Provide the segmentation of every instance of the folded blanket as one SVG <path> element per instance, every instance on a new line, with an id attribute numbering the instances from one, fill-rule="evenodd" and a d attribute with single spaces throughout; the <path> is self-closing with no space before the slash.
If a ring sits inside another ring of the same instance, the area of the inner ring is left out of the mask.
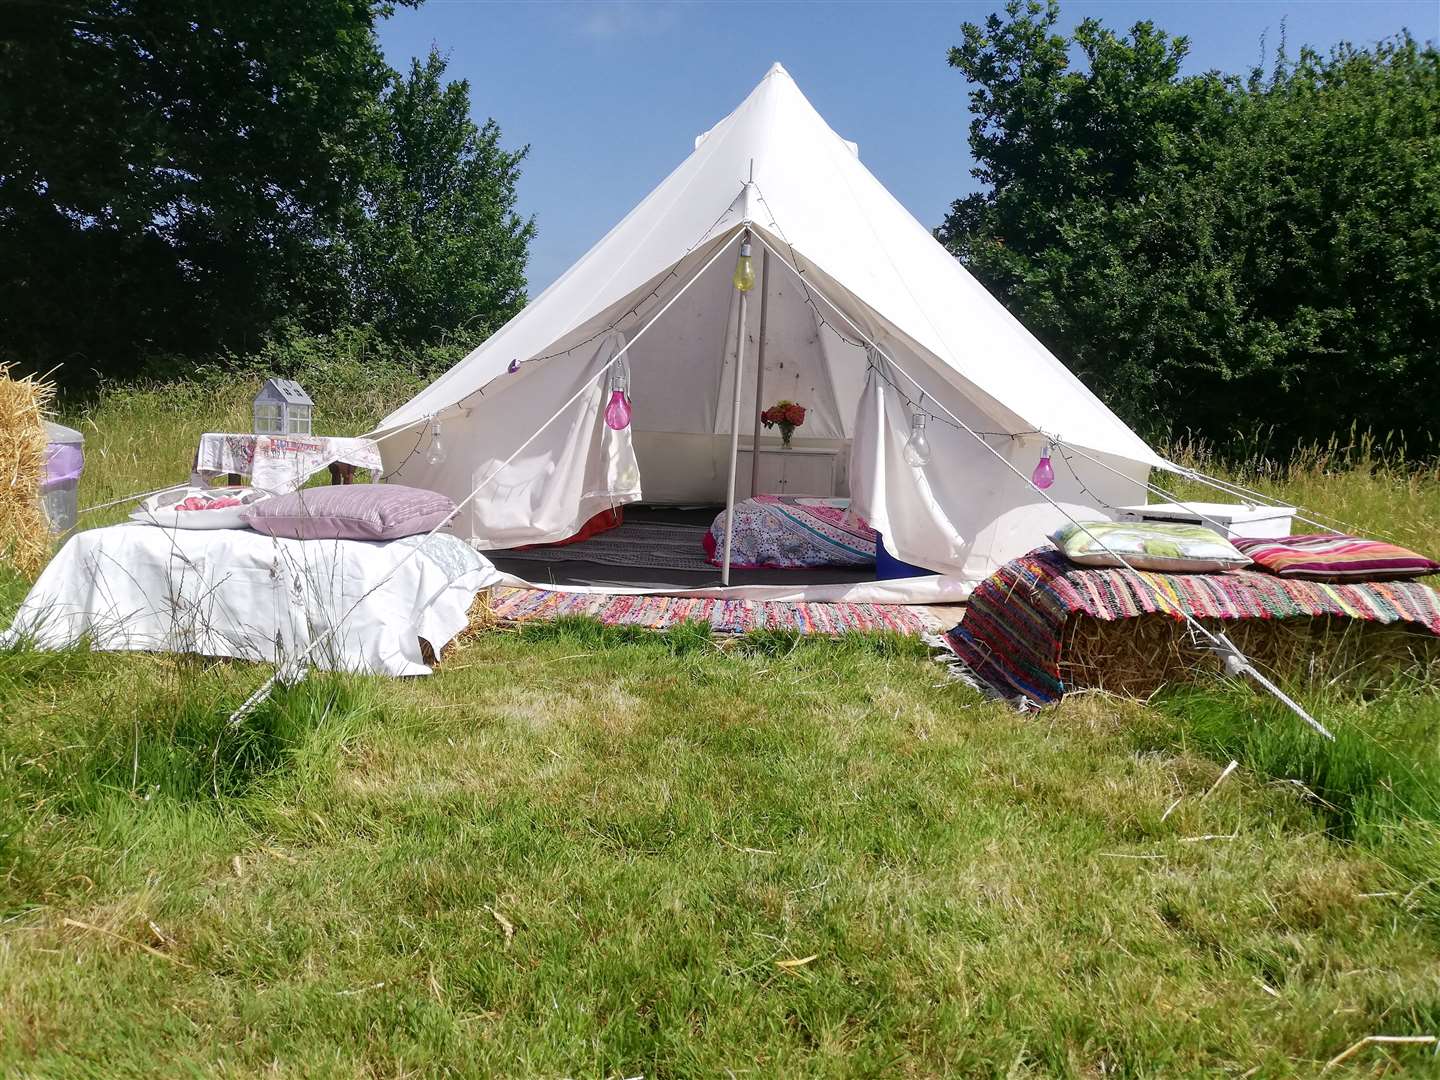
<path id="1" fill-rule="evenodd" d="M 876 534 L 863 520 L 850 516 L 847 499 L 774 495 L 760 495 L 736 504 L 730 563 L 735 568 L 774 568 L 787 569 L 827 566 L 874 566 L 876 555 Z M 722 564 L 727 515 L 724 511 L 715 520 L 703 542 L 708 559 L 714 566 Z"/>

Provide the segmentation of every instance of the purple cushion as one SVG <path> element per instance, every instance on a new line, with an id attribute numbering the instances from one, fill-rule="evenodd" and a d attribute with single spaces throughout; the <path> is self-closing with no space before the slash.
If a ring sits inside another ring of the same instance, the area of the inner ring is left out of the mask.
<path id="1" fill-rule="evenodd" d="M 439 493 L 401 485 L 357 484 L 303 489 L 287 495 L 271 497 L 253 505 L 242 518 L 253 529 L 273 536 L 298 539 L 342 539 L 380 541 L 427 533 L 453 515 L 456 506 L 450 498 Z"/>

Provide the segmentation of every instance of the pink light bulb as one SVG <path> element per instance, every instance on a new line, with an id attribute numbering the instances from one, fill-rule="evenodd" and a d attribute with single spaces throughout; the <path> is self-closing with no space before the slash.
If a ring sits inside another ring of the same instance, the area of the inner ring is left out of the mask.
<path id="1" fill-rule="evenodd" d="M 604 416 L 607 426 L 614 430 L 622 430 L 629 426 L 631 421 L 631 408 L 622 389 L 613 389 Z"/>
<path id="2" fill-rule="evenodd" d="M 1031 481 L 1036 488 L 1043 490 L 1050 488 L 1054 481 L 1054 473 L 1050 458 L 1049 446 L 1047 445 L 1042 451 L 1041 457 L 1031 475 Z"/>

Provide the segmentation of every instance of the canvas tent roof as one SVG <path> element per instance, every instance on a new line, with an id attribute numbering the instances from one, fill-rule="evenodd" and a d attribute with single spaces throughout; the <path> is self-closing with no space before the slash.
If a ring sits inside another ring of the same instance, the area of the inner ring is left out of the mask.
<path id="1" fill-rule="evenodd" d="M 698 139 L 691 155 L 566 273 L 464 360 L 382 421 L 385 431 L 427 418 L 466 398 L 504 373 L 510 364 L 554 352 L 600 328 L 591 324 L 678 267 L 683 274 L 748 222 L 777 250 L 826 283 L 870 318 L 905 338 L 986 414 L 1016 431 L 1042 431 L 1098 452 L 1154 465 L 1165 464 L 977 282 L 866 169 L 854 147 L 831 130 L 778 62 L 737 109 Z"/>

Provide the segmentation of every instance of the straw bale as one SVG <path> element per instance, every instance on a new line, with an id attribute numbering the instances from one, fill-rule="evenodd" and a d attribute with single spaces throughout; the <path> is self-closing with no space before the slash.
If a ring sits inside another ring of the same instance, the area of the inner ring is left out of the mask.
<path id="1" fill-rule="evenodd" d="M 14 377 L 12 365 L 0 364 L 0 559 L 30 579 L 36 577 L 51 554 L 51 537 L 47 520 L 39 500 L 39 489 L 45 474 L 47 440 L 42 415 L 53 397 L 54 385 L 33 377 Z"/>
<path id="2" fill-rule="evenodd" d="M 1382 683 L 1403 673 L 1416 671 L 1440 674 L 1440 639 L 1423 628 L 1404 624 L 1382 624 L 1329 616 L 1234 621 L 1200 620 L 1210 629 L 1224 632 L 1259 670 L 1273 677 L 1314 686 L 1341 682 L 1363 688 L 1368 683 Z M 1184 622 L 1154 614 L 1108 622 L 1080 615 L 1070 617 L 1063 630 L 1060 670 L 1067 689 L 1094 688 L 1128 696 L 1147 697 L 1165 685 L 1211 679 L 1222 670 L 1217 656 L 1194 645 Z"/>
<path id="3" fill-rule="evenodd" d="M 425 639 L 420 639 L 422 662 L 432 666 L 450 657 L 480 635 L 495 628 L 496 622 L 493 606 L 493 590 L 487 587 L 478 593 L 468 612 L 468 625 L 448 643 L 438 658 L 431 643 Z"/>

